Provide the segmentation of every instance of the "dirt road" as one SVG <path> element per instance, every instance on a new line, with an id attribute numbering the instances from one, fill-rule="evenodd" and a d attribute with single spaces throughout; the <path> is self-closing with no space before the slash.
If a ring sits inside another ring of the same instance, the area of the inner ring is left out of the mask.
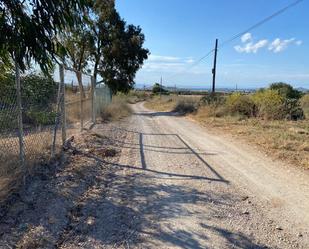
<path id="1" fill-rule="evenodd" d="M 142 102 L 132 106 L 135 114 L 119 123 L 99 124 L 90 132 L 85 132 L 76 138 L 71 151 L 65 153 L 66 163 L 44 168 L 29 181 L 24 190 L 14 196 L 8 207 L 0 210 L 0 248 L 60 248 L 64 249 L 89 248 L 231 248 L 309 248 L 309 174 L 272 160 L 256 150 L 227 136 L 215 134 L 184 117 L 180 117 L 173 113 L 153 112 L 145 109 Z M 107 151 L 117 151 L 116 156 L 108 157 Z"/>
<path id="2" fill-rule="evenodd" d="M 120 164 L 127 168 L 126 174 L 134 174 L 134 181 L 132 207 L 140 218 L 140 226 L 137 230 L 141 240 L 140 248 L 170 248 L 174 247 L 189 248 L 261 248 L 265 247 L 278 248 L 309 248 L 309 242 L 309 179 L 308 174 L 272 161 L 265 156 L 245 145 L 232 141 L 228 138 L 211 134 L 193 122 L 172 113 L 161 113 L 148 111 L 140 103 L 133 106 L 135 113 L 132 123 L 131 133 Z"/>

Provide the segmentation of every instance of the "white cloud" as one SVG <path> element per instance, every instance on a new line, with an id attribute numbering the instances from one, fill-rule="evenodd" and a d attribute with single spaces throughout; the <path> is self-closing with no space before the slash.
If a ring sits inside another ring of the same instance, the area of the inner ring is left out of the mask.
<path id="1" fill-rule="evenodd" d="M 279 39 L 281 38 L 276 38 L 269 46 L 268 48 L 269 50 L 275 52 L 273 53 L 278 53 L 283 51 L 288 48 L 288 46 L 294 42 L 295 42 L 295 38 L 288 39 L 284 40 Z"/>
<path id="2" fill-rule="evenodd" d="M 259 49 L 263 48 L 264 47 L 268 44 L 268 41 L 264 39 L 265 40 L 261 40 L 255 43 L 251 42 L 248 43 L 244 46 L 242 46 L 238 45 L 234 47 L 235 50 L 240 53 L 257 53 Z"/>
<path id="3" fill-rule="evenodd" d="M 252 41 L 252 37 L 251 33 L 245 33 L 245 34 L 241 36 L 241 40 L 243 43 L 250 42 Z"/>
<path id="4" fill-rule="evenodd" d="M 298 46 L 299 46 L 303 44 L 303 41 L 301 40 L 299 40 L 294 43 Z"/>
<path id="5" fill-rule="evenodd" d="M 241 36 L 241 41 L 244 45 L 238 45 L 234 46 L 234 48 L 237 52 L 242 53 L 257 53 L 260 49 L 266 47 L 268 44 L 268 50 L 277 53 L 281 52 L 287 49 L 289 45 L 294 45 L 298 46 L 302 45 L 303 41 L 301 40 L 297 40 L 293 38 L 282 40 L 279 38 L 277 38 L 270 43 L 269 43 L 267 39 L 262 39 L 255 43 L 253 37 L 251 33 L 245 33 L 245 34 Z"/>
<path id="6" fill-rule="evenodd" d="M 150 55 L 148 59 L 145 63 L 143 67 L 144 70 L 148 72 L 156 72 L 160 71 L 165 72 L 170 72 L 174 73 L 175 72 L 179 72 L 183 71 L 187 67 L 195 61 L 192 57 L 179 57 L 160 55 Z"/>
<path id="7" fill-rule="evenodd" d="M 153 55 L 151 54 L 148 59 L 148 61 L 166 62 L 172 62 L 179 61 L 182 59 L 178 57 L 169 56 Z"/>
<path id="8" fill-rule="evenodd" d="M 190 58 L 189 58 L 185 60 L 185 62 L 190 64 L 194 62 L 194 59 Z"/>

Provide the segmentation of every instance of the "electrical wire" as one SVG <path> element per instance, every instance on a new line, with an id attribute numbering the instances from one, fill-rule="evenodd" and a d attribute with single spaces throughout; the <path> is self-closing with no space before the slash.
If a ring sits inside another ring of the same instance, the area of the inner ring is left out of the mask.
<path id="1" fill-rule="evenodd" d="M 243 35 L 261 26 L 269 21 L 285 12 L 289 9 L 295 6 L 304 1 L 305 0 L 298 0 L 291 3 L 283 8 L 279 10 L 267 17 L 248 28 L 246 30 L 236 34 L 230 38 L 219 44 L 218 49 L 218 50 L 225 46 L 229 43 L 237 39 Z M 215 50 L 216 49 L 212 49 L 206 54 L 200 58 L 195 62 L 191 65 L 185 70 L 179 73 L 179 72 L 174 74 L 167 78 L 169 79 L 174 77 L 185 71 L 188 71 L 199 64 L 205 59 L 211 55 Z"/>
<path id="2" fill-rule="evenodd" d="M 245 34 L 255 29 L 269 21 L 283 13 L 289 9 L 295 6 L 304 1 L 305 0 L 298 0 L 294 2 L 281 9 L 277 11 L 271 15 L 258 22 L 247 29 L 246 30 L 235 35 L 223 42 L 221 44 L 219 47 L 220 48 L 240 37 Z"/>

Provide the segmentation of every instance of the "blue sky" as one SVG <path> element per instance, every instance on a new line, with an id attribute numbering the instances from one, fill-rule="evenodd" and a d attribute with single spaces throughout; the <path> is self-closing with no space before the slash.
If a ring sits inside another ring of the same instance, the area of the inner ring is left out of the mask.
<path id="1" fill-rule="evenodd" d="M 188 1 L 180 0 L 116 0 L 116 6 L 121 16 L 129 23 L 141 26 L 146 38 L 145 46 L 150 50 L 151 55 L 137 75 L 135 83 L 149 85 L 159 81 L 161 74 L 165 85 L 169 85 L 201 87 L 210 87 L 211 80 L 212 56 L 208 58 L 199 65 L 188 70 L 193 63 L 212 49 L 216 38 L 223 41 L 244 30 L 283 7 L 293 2 L 293 0 L 257 0 L 253 1 L 243 0 L 192 0 Z M 309 87 L 309 18 L 308 14 L 309 6 L 309 0 L 304 1 L 251 32 L 227 45 L 218 52 L 217 87 L 235 87 L 236 83 L 240 87 L 258 87 L 267 86 L 270 82 L 281 81 L 288 82 L 295 86 Z"/>

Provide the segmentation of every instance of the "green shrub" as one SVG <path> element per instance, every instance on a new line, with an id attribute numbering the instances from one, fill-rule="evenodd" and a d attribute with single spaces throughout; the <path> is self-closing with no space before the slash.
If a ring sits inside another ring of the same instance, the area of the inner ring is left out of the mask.
<path id="1" fill-rule="evenodd" d="M 49 107 L 56 102 L 57 92 L 57 84 L 52 78 L 41 75 L 29 74 L 21 77 L 21 94 L 23 107 L 35 106 L 44 108 Z M 0 78 L 0 100 L 3 101 L 7 104 L 16 104 L 16 94 L 15 79 L 14 75 L 10 74 L 6 74 Z"/>
<path id="2" fill-rule="evenodd" d="M 159 93 L 167 95 L 169 94 L 169 91 L 164 88 L 164 86 L 160 87 L 162 86 L 158 83 L 156 83 L 153 85 L 152 92 L 155 94 L 161 94 Z"/>
<path id="3" fill-rule="evenodd" d="M 260 90 L 253 94 L 252 98 L 257 108 L 257 112 L 258 116 L 259 116 L 266 119 L 281 119 L 285 118 L 286 114 L 283 110 L 284 102 L 284 98 L 279 94 L 277 90 L 274 90 L 269 89 L 265 90 Z"/>
<path id="4" fill-rule="evenodd" d="M 31 110 L 27 111 L 26 111 L 24 115 L 23 120 L 25 123 L 37 125 L 51 125 L 55 123 L 55 121 L 57 113 L 53 111 L 32 110 Z"/>
<path id="5" fill-rule="evenodd" d="M 13 130 L 18 128 L 18 118 L 17 110 L 13 109 L 3 109 L 5 110 L 0 110 L 0 132 L 4 131 L 8 131 Z"/>
<path id="6" fill-rule="evenodd" d="M 226 107 L 229 113 L 234 114 L 238 114 L 243 115 L 247 117 L 250 117 L 255 116 L 256 112 L 256 109 L 255 104 L 250 96 L 246 95 L 237 92 L 228 96 L 226 100 Z"/>
<path id="7" fill-rule="evenodd" d="M 183 99 L 178 101 L 177 101 L 176 105 L 173 110 L 173 111 L 178 112 L 182 114 L 192 113 L 196 111 L 198 107 L 198 103 L 196 101 Z"/>
<path id="8" fill-rule="evenodd" d="M 203 105 L 212 105 L 217 106 L 222 105 L 224 104 L 226 99 L 225 98 L 223 94 L 219 93 L 216 93 L 212 94 L 207 94 L 203 97 L 201 98 L 200 103 Z"/>
<path id="9" fill-rule="evenodd" d="M 301 120 L 305 118 L 304 112 L 301 106 L 299 101 L 296 99 L 286 99 L 283 106 L 282 113 L 285 114 L 285 119 L 292 120 Z"/>
<path id="10" fill-rule="evenodd" d="M 304 113 L 297 98 L 287 98 L 285 94 L 280 93 L 279 90 L 268 89 L 266 90 L 261 90 L 257 92 L 253 95 L 253 100 L 257 107 L 258 115 L 259 116 L 266 119 L 282 119 L 295 120 L 304 119 Z"/>
<path id="11" fill-rule="evenodd" d="M 295 89 L 290 85 L 286 83 L 280 82 L 276 83 L 272 83 L 269 88 L 270 90 L 274 90 L 278 91 L 278 92 L 283 98 L 288 99 L 299 99 L 302 97 L 302 93 L 299 91 Z"/>

